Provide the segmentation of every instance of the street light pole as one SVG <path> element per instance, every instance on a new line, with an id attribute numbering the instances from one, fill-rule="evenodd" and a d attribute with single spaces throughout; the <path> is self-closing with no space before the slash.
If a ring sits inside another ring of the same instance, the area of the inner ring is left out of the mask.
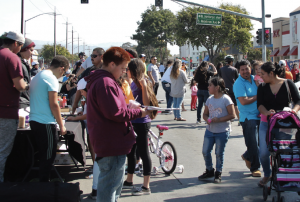
<path id="1" fill-rule="evenodd" d="M 54 58 L 56 55 L 56 7 L 54 7 Z"/>
<path id="2" fill-rule="evenodd" d="M 261 1 L 262 7 L 262 38 L 261 36 L 262 40 L 261 38 L 262 48 L 262 58 L 263 62 L 266 62 L 267 61 L 266 56 L 266 48 L 264 36 L 265 34 L 265 4 L 264 0 Z"/>
<path id="3" fill-rule="evenodd" d="M 21 3 L 22 4 L 21 7 L 21 32 L 23 35 L 23 29 L 24 15 L 24 0 L 22 0 Z"/>

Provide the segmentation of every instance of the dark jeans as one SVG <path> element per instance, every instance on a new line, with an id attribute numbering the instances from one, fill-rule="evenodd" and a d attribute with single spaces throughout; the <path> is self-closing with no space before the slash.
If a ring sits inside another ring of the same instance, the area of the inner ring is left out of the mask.
<path id="1" fill-rule="evenodd" d="M 173 98 L 174 97 L 170 96 L 171 88 L 171 84 L 162 82 L 162 86 L 164 90 L 166 95 L 167 107 L 167 108 L 171 108 L 173 103 Z M 170 87 L 167 87 L 168 86 Z"/>
<path id="2" fill-rule="evenodd" d="M 245 121 L 241 123 L 243 130 L 243 135 L 245 140 L 246 148 L 247 146 L 247 151 L 243 154 L 244 158 L 251 162 L 251 166 L 250 171 L 252 172 L 258 170 L 259 170 L 260 166 L 259 154 L 258 141 L 258 127 L 260 123 L 260 121 L 258 120 L 251 120 L 245 119 Z"/>
<path id="3" fill-rule="evenodd" d="M 137 135 L 136 140 L 136 144 L 134 144 L 132 149 L 130 153 L 127 155 L 128 159 L 128 173 L 133 175 L 136 163 L 136 149 L 137 149 L 141 159 L 142 159 L 143 165 L 143 176 L 147 176 L 151 175 L 152 164 L 151 159 L 149 152 L 148 145 L 148 134 L 149 130 L 151 127 L 151 122 L 147 123 L 133 123 L 133 128 L 135 132 Z"/>
<path id="4" fill-rule="evenodd" d="M 158 82 L 154 84 L 153 89 L 155 95 L 157 95 L 158 87 L 159 87 L 159 83 Z"/>
<path id="5" fill-rule="evenodd" d="M 56 132 L 56 126 L 53 124 L 42 124 L 34 121 L 30 121 L 30 124 L 31 130 L 33 134 L 38 147 L 39 165 L 39 178 L 40 182 L 48 182 L 49 180 L 52 167 L 54 160 L 56 156 L 57 144 L 58 138 Z"/>
<path id="6" fill-rule="evenodd" d="M 198 101 L 197 116 L 197 121 L 200 121 L 201 119 L 201 114 L 202 108 L 209 96 L 209 94 L 208 90 L 200 90 L 200 88 L 197 92 Z"/>

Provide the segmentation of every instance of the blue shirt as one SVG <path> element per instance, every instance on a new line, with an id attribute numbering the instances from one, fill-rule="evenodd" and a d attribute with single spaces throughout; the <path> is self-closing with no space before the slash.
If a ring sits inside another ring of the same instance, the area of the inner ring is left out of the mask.
<path id="1" fill-rule="evenodd" d="M 48 92 L 53 91 L 58 92 L 59 84 L 57 79 L 50 70 L 44 70 L 40 72 L 32 79 L 30 87 L 30 121 L 35 121 L 42 124 L 56 124 L 56 121 L 50 109 L 49 96 Z"/>
<path id="2" fill-rule="evenodd" d="M 64 76 L 62 82 L 68 81 L 66 80 L 70 77 Z"/>
<path id="3" fill-rule="evenodd" d="M 241 97 L 252 97 L 256 95 L 257 95 L 257 87 L 254 80 L 254 76 L 252 74 L 251 77 L 252 82 L 251 83 L 247 80 L 243 78 L 242 78 L 240 74 L 233 86 L 233 90 L 237 103 L 238 108 L 240 112 L 239 117 L 240 115 L 240 122 L 244 122 L 246 118 L 249 120 L 260 120 L 258 116 L 259 112 L 257 108 L 257 101 L 247 105 L 242 105 L 239 100 L 238 98 Z"/>

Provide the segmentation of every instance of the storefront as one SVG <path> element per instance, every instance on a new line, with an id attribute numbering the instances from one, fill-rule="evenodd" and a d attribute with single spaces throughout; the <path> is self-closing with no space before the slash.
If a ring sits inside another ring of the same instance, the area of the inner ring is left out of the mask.
<path id="1" fill-rule="evenodd" d="M 270 56 L 273 57 L 273 62 L 277 62 L 280 60 L 286 60 L 289 67 L 291 68 L 291 66 L 295 63 L 299 64 L 299 60 L 298 50 L 300 47 L 299 43 L 300 35 L 300 27 L 298 26 L 298 22 L 300 18 L 300 7 L 298 7 L 298 8 L 290 13 L 290 18 L 282 18 L 284 17 L 273 19 L 273 51 Z"/>

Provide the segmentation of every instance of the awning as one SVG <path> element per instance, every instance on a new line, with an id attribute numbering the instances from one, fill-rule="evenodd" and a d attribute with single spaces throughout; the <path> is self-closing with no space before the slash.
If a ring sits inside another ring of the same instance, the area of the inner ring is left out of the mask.
<path id="1" fill-rule="evenodd" d="M 287 55 L 289 52 L 289 46 L 285 47 L 283 47 L 280 52 L 279 52 L 277 56 L 287 56 Z"/>
<path id="2" fill-rule="evenodd" d="M 298 55 L 298 45 L 296 47 L 295 45 L 287 55 Z"/>
<path id="3" fill-rule="evenodd" d="M 279 49 L 277 48 L 275 49 L 274 50 L 271 54 L 270 56 L 272 57 L 277 56 L 278 52 L 279 54 Z"/>

